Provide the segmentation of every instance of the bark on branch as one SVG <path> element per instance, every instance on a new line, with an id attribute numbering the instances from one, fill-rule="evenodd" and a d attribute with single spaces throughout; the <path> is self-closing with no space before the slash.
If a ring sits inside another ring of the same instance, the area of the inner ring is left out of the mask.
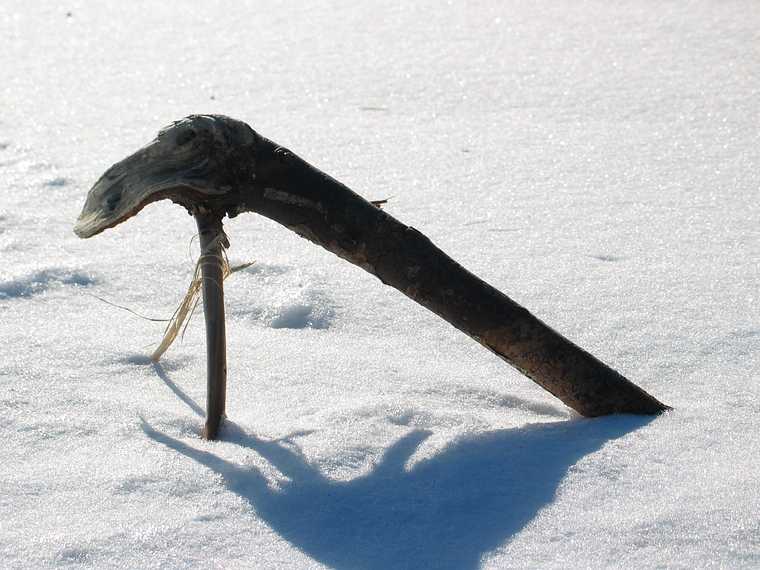
<path id="1" fill-rule="evenodd" d="M 261 137 L 256 145 L 256 183 L 240 195 L 241 209 L 253 211 L 279 222 L 304 237 L 371 273 L 444 319 L 490 350 L 582 415 L 597 416 L 614 413 L 656 414 L 669 408 L 611 368 L 561 335 L 514 301 L 462 267 L 417 230 L 401 222 L 287 150 Z"/>
<path id="2" fill-rule="evenodd" d="M 404 224 L 284 148 L 256 133 L 246 124 L 224 116 L 193 115 L 162 130 L 154 141 L 109 169 L 91 190 L 74 231 L 81 237 L 92 236 L 131 217 L 150 202 L 166 197 L 186 207 L 193 214 L 214 212 L 214 220 L 203 214 L 197 216 L 202 248 L 206 252 L 209 237 L 221 231 L 221 213 L 235 216 L 248 210 L 266 216 L 367 271 L 435 313 L 496 354 L 582 415 L 596 416 L 614 413 L 656 414 L 669 408 L 535 317 L 530 312 L 455 262 L 419 231 Z M 209 432 L 213 434 L 224 411 L 224 383 L 226 364 L 223 347 L 224 322 L 220 252 L 215 253 L 204 266 L 204 299 L 208 329 Z"/>
<path id="3" fill-rule="evenodd" d="M 206 421 L 202 435 L 206 439 L 215 440 L 222 420 L 225 414 L 227 370 L 226 357 L 226 337 L 223 287 L 224 275 L 223 247 L 226 239 L 222 230 L 222 215 L 199 207 L 195 214 L 201 250 L 199 262 L 201 268 L 203 301 L 206 330 L 207 368 L 207 408 Z"/>

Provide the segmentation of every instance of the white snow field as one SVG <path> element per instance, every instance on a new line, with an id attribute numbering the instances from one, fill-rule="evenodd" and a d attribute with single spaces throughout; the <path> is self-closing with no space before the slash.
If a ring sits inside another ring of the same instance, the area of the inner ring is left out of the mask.
<path id="1" fill-rule="evenodd" d="M 760 548 L 760 3 L 749 1 L 369 2 L 65 1 L 0 0 L 0 568 L 247 569 L 759 568 Z M 192 218 L 172 203 L 156 203 L 126 223 L 84 242 L 71 231 L 88 189 L 106 168 L 151 140 L 161 127 L 191 113 L 223 113 L 242 120 L 370 199 L 390 198 L 386 211 L 423 232 L 455 259 L 675 409 L 660 418 L 582 418 L 457 330 L 376 279 L 262 217 L 248 214 L 227 223 L 233 262 L 257 261 L 227 282 L 229 388 L 227 421 L 219 443 L 199 439 L 205 398 L 205 339 L 201 314 L 158 366 L 147 359 L 164 328 L 100 301 L 97 296 L 152 317 L 170 317 L 189 282 L 197 249 Z"/>

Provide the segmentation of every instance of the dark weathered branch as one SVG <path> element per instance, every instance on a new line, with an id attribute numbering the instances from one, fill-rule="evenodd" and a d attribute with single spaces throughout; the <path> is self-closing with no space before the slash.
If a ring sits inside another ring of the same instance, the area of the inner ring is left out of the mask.
<path id="1" fill-rule="evenodd" d="M 227 369 L 226 360 L 226 339 L 223 285 L 224 273 L 223 247 L 226 239 L 222 230 L 222 215 L 199 207 L 195 214 L 199 237 L 201 254 L 199 262 L 201 268 L 203 300 L 206 330 L 207 365 L 207 415 L 202 437 L 211 440 L 216 439 L 221 421 L 225 414 Z"/>
<path id="2" fill-rule="evenodd" d="M 542 322 L 527 310 L 459 265 L 417 230 L 400 222 L 290 152 L 261 137 L 255 151 L 257 165 L 255 184 L 239 197 L 244 209 L 254 211 L 281 223 L 297 233 L 371 273 L 381 280 L 437 314 L 499 356 L 582 415 L 595 416 L 613 413 L 655 414 L 669 408 Z"/>
<path id="3" fill-rule="evenodd" d="M 221 217 L 203 217 L 212 212 L 227 212 L 231 217 L 249 211 L 264 215 L 367 271 L 435 313 L 505 360 L 579 413 L 590 417 L 614 413 L 656 414 L 669 408 L 542 322 L 524 308 L 459 265 L 416 229 L 409 227 L 288 151 L 254 132 L 248 125 L 225 116 L 195 115 L 178 122 L 160 132 L 156 140 L 109 169 L 92 188 L 74 231 L 81 237 L 90 237 L 127 219 L 152 201 L 168 197 L 194 213 L 205 212 L 198 220 L 204 253 L 213 233 L 221 231 Z M 204 267 L 204 298 L 207 320 L 209 368 L 209 422 L 206 435 L 212 437 L 224 412 L 224 383 L 225 373 L 222 283 L 219 252 L 214 253 Z"/>

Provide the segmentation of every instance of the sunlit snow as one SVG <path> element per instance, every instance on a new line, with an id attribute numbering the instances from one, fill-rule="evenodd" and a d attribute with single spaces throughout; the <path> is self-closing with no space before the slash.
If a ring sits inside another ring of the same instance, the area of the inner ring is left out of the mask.
<path id="1" fill-rule="evenodd" d="M 40 2 L 1 0 L 0 22 L 0 568 L 272 569 L 758 568 L 760 564 L 760 85 L 760 5 L 756 2 L 343 2 L 101 1 Z M 227 280 L 229 416 L 219 443 L 199 439 L 205 400 L 204 320 L 197 316 L 158 366 L 147 359 L 164 328 L 99 300 L 103 299 L 153 318 L 171 317 L 191 278 L 198 246 L 191 217 L 172 203 L 156 203 L 126 223 L 89 240 L 79 240 L 71 230 L 89 188 L 108 166 L 145 144 L 165 125 L 190 113 L 222 113 L 245 121 L 369 199 L 387 199 L 386 211 L 425 233 L 444 251 L 676 410 L 659 418 L 582 418 L 461 333 L 364 272 L 263 218 L 244 214 L 227 223 L 232 263 L 256 262 Z"/>

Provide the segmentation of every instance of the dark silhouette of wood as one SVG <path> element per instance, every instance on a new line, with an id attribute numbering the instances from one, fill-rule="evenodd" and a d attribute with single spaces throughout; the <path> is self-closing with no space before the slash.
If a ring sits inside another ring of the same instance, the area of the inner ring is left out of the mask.
<path id="1" fill-rule="evenodd" d="M 438 248 L 425 236 L 413 227 L 407 226 L 287 150 L 261 137 L 256 147 L 256 180 L 240 196 L 237 206 L 266 216 L 378 277 L 384 284 L 392 286 L 438 315 L 496 354 L 582 415 L 597 416 L 615 413 L 656 414 L 668 408 L 614 370 L 555 331 L 514 301 L 468 271 Z"/>
<path id="2" fill-rule="evenodd" d="M 206 421 L 202 435 L 205 439 L 216 440 L 221 422 L 225 414 L 227 373 L 226 354 L 226 339 L 223 282 L 224 278 L 224 267 L 223 250 L 225 239 L 222 227 L 222 218 L 221 214 L 201 208 L 196 208 L 195 217 L 197 223 L 201 254 L 199 262 L 201 268 L 202 288 L 206 333 L 207 363 L 207 406 Z"/>
<path id="3" fill-rule="evenodd" d="M 538 319 L 523 307 L 459 265 L 419 231 L 400 222 L 367 200 L 289 151 L 255 132 L 246 124 L 227 117 L 198 115 L 179 121 L 161 132 L 154 142 L 109 169 L 92 188 L 75 230 L 82 237 L 90 237 L 129 218 L 150 202 L 166 197 L 195 213 L 200 205 L 208 211 L 227 213 L 231 218 L 246 211 L 264 215 L 363 269 L 435 313 L 506 361 L 582 415 L 597 416 L 614 413 L 657 414 L 669 408 Z"/>

